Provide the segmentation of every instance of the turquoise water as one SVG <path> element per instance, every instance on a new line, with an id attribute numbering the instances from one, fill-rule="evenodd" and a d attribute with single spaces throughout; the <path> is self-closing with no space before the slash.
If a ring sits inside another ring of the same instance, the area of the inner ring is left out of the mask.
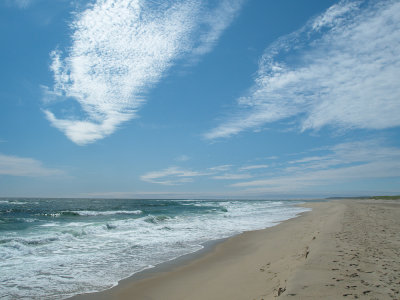
<path id="1" fill-rule="evenodd" d="M 158 264 L 201 249 L 204 242 L 231 236 L 244 231 L 265 228 L 292 217 L 308 209 L 295 206 L 299 202 L 287 201 L 242 201 L 178 200 L 132 200 L 110 199 L 8 199 L 2 198 L 0 202 L 0 299 L 62 299 L 79 293 L 98 291 L 112 287 L 120 280 L 140 271 Z"/>

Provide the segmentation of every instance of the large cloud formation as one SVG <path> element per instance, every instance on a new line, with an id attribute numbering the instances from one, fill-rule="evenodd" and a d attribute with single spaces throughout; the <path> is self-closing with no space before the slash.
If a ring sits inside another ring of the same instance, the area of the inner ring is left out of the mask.
<path id="1" fill-rule="evenodd" d="M 69 139 L 80 145 L 91 143 L 114 132 L 120 124 L 133 118 L 144 101 L 145 93 L 164 76 L 169 68 L 180 59 L 185 58 L 191 61 L 210 51 L 226 27 L 231 23 L 241 6 L 241 0 L 230 1 L 224 0 L 218 2 L 194 0 L 162 1 L 158 3 L 152 1 L 130 0 L 98 0 L 83 12 L 77 13 L 71 26 L 72 32 L 72 46 L 64 53 L 58 49 L 51 53 L 52 62 L 51 69 L 54 74 L 54 87 L 46 89 L 47 98 L 78 102 L 82 111 L 81 115 L 73 114 L 60 119 L 49 109 L 43 110 L 51 124 L 66 134 Z"/>
<path id="2" fill-rule="evenodd" d="M 317 130 L 327 125 L 340 130 L 359 128 L 364 129 L 382 129 L 400 126 L 400 100 L 400 1 L 341 1 L 319 16 L 315 17 L 299 30 L 281 38 L 267 48 L 259 63 L 259 69 L 254 84 L 245 96 L 238 99 L 237 111 L 218 126 L 205 134 L 206 139 L 213 139 L 230 137 L 246 130 L 257 129 L 268 123 L 284 120 L 296 125 L 299 130 Z"/>

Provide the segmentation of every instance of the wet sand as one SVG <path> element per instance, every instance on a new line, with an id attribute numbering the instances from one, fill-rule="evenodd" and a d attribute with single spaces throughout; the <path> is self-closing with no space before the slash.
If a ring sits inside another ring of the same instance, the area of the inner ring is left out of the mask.
<path id="1" fill-rule="evenodd" d="M 104 292 L 83 295 L 71 298 L 76 300 L 107 299 L 170 300 L 189 299 L 193 300 L 216 299 L 307 299 L 400 299 L 400 201 L 358 200 L 351 199 L 307 204 L 305 206 L 313 208 L 311 212 L 303 213 L 300 217 L 286 221 L 274 227 L 262 230 L 243 233 L 210 247 L 208 251 L 196 255 L 191 259 L 185 259 L 123 281 L 116 287 Z"/>

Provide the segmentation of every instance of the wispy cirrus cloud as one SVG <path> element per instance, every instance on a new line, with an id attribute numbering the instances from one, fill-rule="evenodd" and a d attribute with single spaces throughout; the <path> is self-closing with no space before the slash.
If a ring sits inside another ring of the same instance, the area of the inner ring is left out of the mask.
<path id="1" fill-rule="evenodd" d="M 213 172 L 227 171 L 229 170 L 234 166 L 230 164 L 226 164 L 228 165 L 221 165 L 210 167 L 207 169 Z"/>
<path id="2" fill-rule="evenodd" d="M 369 179 L 392 178 L 400 177 L 400 149 L 395 147 L 383 146 L 381 141 L 371 140 L 369 141 L 362 141 L 342 143 L 334 146 L 319 150 L 326 153 L 316 156 L 306 156 L 302 158 L 285 162 L 275 174 L 266 178 L 259 178 L 255 180 L 238 182 L 230 186 L 237 188 L 245 188 L 248 193 L 286 193 L 309 192 L 314 190 L 323 187 L 326 193 L 331 188 L 336 191 L 342 191 L 341 185 L 351 182 L 353 186 Z"/>
<path id="3" fill-rule="evenodd" d="M 192 56 L 197 57 L 203 55 L 211 51 L 214 46 L 223 32 L 232 22 L 239 12 L 244 0 L 237 1 L 220 1 L 215 9 L 204 12 L 203 20 L 201 26 L 205 29 L 200 35 L 198 40 L 196 44 L 192 50 Z"/>
<path id="4" fill-rule="evenodd" d="M 269 165 L 263 164 L 259 164 L 257 165 L 252 165 L 241 167 L 240 170 L 250 170 L 265 169 L 269 167 Z"/>
<path id="5" fill-rule="evenodd" d="M 400 3 L 396 1 L 341 1 L 330 8 L 324 13 L 311 20 L 301 29 L 278 40 L 265 50 L 264 56 L 260 59 L 258 74 L 247 95 L 238 99 L 238 111 L 220 125 L 205 134 L 206 139 L 226 138 L 247 130 L 259 128 L 265 124 L 293 118 L 301 131 L 313 129 L 317 130 L 327 125 L 343 130 L 358 128 L 367 129 L 381 129 L 400 126 L 400 100 L 400 86 L 397 79 L 400 75 Z"/>
<path id="6" fill-rule="evenodd" d="M 165 185 L 178 185 L 184 183 L 192 182 L 194 177 L 203 176 L 206 174 L 198 172 L 184 169 L 177 167 L 169 167 L 169 168 L 159 171 L 148 172 L 140 177 L 143 181 L 151 183 L 155 183 Z"/>
<path id="7" fill-rule="evenodd" d="M 233 165 L 217 165 L 219 166 L 214 166 L 195 171 L 175 166 L 158 171 L 149 172 L 141 176 L 141 180 L 152 183 L 167 185 L 179 185 L 190 182 L 193 182 L 196 177 L 202 177 L 208 180 L 230 180 L 232 181 L 252 178 L 256 174 L 258 170 L 266 168 L 266 165 L 257 165 L 241 167 L 238 168 Z"/>
<path id="8" fill-rule="evenodd" d="M 396 193 L 400 192 L 395 183 L 400 181 L 400 148 L 388 144 L 384 139 L 375 138 L 366 140 L 348 141 L 333 145 L 315 148 L 305 152 L 287 153 L 271 164 L 237 165 L 231 164 L 195 169 L 184 168 L 176 166 L 157 171 L 149 172 L 141 176 L 141 180 L 151 183 L 169 186 L 176 186 L 199 181 L 212 183 L 214 187 L 217 186 L 220 194 L 248 197 L 267 197 L 273 195 L 327 195 L 364 194 L 382 191 L 382 186 L 380 182 L 384 182 L 386 192 Z"/>
<path id="9" fill-rule="evenodd" d="M 37 177 L 46 176 L 62 175 L 65 173 L 60 170 L 44 167 L 40 161 L 30 158 L 21 157 L 9 155 L 1 154 L 0 152 L 0 175 L 19 176 Z"/>
<path id="10" fill-rule="evenodd" d="M 248 179 L 252 177 L 250 174 L 242 173 L 243 174 L 237 173 L 224 173 L 224 174 L 213 176 L 212 179 L 223 180 L 233 180 Z"/>
<path id="11" fill-rule="evenodd" d="M 134 0 L 98 0 L 83 12 L 77 13 L 71 26 L 72 34 L 72 46 L 64 53 L 58 49 L 51 53 L 51 69 L 54 75 L 54 87 L 44 89 L 47 99 L 77 102 L 82 110 L 82 115 L 75 114 L 59 117 L 47 108 L 43 111 L 52 125 L 65 133 L 68 138 L 80 145 L 91 143 L 113 133 L 123 123 L 135 117 L 138 110 L 145 100 L 146 93 L 166 75 L 168 70 L 178 61 L 185 58 L 192 60 L 210 51 L 226 27 L 231 23 L 241 6 L 242 0 L 211 2 L 195 0 L 163 1 L 159 2 Z"/>

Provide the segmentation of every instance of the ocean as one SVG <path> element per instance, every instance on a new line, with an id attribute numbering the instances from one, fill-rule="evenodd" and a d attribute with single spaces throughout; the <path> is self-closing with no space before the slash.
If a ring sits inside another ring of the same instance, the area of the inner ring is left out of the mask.
<path id="1" fill-rule="evenodd" d="M 293 217 L 309 209 L 296 206 L 300 201 L 258 201 L 232 200 L 228 201 L 192 200 L 139 200 L 105 199 L 13 199 L 1 198 L 0 206 L 0 299 L 63 299 L 81 293 L 99 291 L 110 288 L 123 279 L 143 270 L 203 248 L 202 244 L 208 241 L 224 238 L 246 231 L 266 228 Z"/>

